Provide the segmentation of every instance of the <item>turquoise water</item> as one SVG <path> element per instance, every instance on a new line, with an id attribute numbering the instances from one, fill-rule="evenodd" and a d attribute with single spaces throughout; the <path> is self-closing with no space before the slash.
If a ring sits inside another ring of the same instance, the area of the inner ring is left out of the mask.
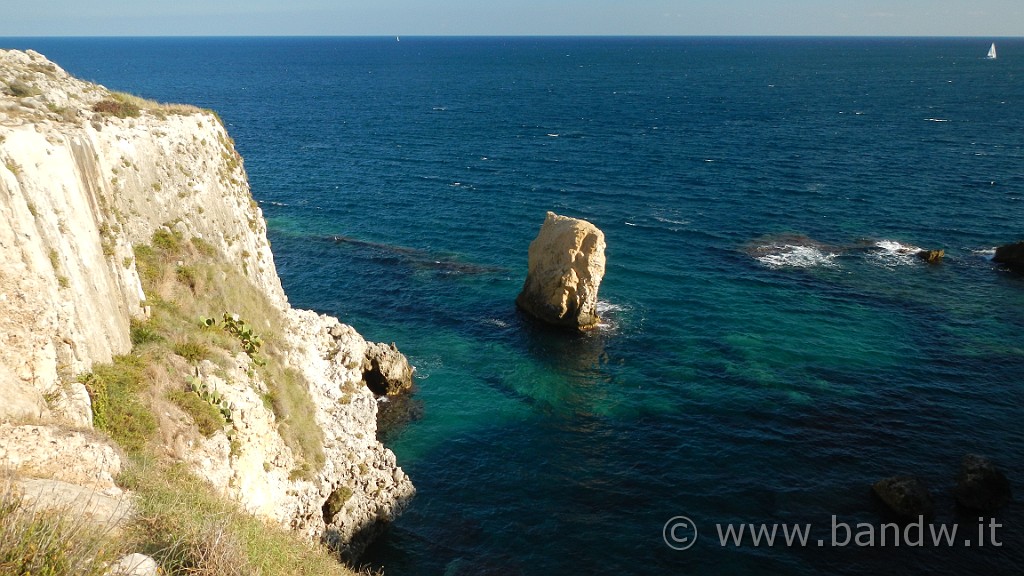
<path id="1" fill-rule="evenodd" d="M 235 138 L 266 216 L 280 274 L 293 304 L 337 315 L 372 339 L 396 342 L 417 367 L 424 416 L 387 440 L 420 490 L 414 504 L 364 559 L 391 574 L 966 574 L 1015 574 L 1024 570 L 1024 514 L 1017 503 L 1000 513 L 1002 547 L 851 548 L 721 547 L 713 536 L 715 522 L 768 522 L 884 522 L 887 518 L 867 488 L 882 476 L 912 472 L 925 478 L 938 500 L 938 520 L 973 531 L 978 519 L 958 516 L 948 492 L 962 454 L 972 451 L 992 456 L 1012 479 L 1024 478 L 1020 376 L 1024 367 L 1024 279 L 989 262 L 991 248 L 1023 237 L 1024 40 L 999 40 L 1001 59 L 986 61 L 989 39 L 467 38 L 354 39 L 13 39 L 3 45 L 38 49 L 78 76 L 161 100 L 190 102 L 217 109 Z M 548 210 L 591 220 L 607 234 L 608 267 L 601 294 L 606 326 L 590 335 L 567 337 L 524 322 L 512 304 L 525 276 L 526 249 Z M 664 523 L 677 514 L 692 517 L 703 534 L 692 550 L 675 552 L 661 540 Z M 907 247 L 944 248 L 945 263 L 931 267 L 899 251 Z"/>

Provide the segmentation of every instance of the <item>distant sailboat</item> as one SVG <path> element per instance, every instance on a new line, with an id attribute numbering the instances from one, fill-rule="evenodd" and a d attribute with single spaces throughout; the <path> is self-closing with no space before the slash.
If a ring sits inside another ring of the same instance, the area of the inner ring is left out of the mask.
<path id="1" fill-rule="evenodd" d="M 987 54 L 987 58 L 990 59 L 996 59 L 997 55 L 995 43 L 992 43 L 990 48 Z"/>

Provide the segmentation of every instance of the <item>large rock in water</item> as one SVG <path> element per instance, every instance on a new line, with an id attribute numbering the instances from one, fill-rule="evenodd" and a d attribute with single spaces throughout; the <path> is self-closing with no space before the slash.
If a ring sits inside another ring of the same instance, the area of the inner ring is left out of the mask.
<path id="1" fill-rule="evenodd" d="M 993 259 L 994 262 L 1005 264 L 1016 270 L 1024 270 L 1024 241 L 997 247 Z"/>
<path id="2" fill-rule="evenodd" d="M 557 326 L 586 329 L 595 327 L 599 320 L 597 313 L 598 290 L 605 271 L 605 241 L 603 232 L 589 222 L 549 212 L 537 236 L 530 245 L 528 255 L 528 274 L 522 290 L 515 302 L 524 311 L 540 320 Z"/>
<path id="3" fill-rule="evenodd" d="M 1012 496 L 1010 483 L 1003 473 L 997 469 L 993 463 L 985 457 L 969 454 L 964 457 L 957 479 L 957 484 L 954 490 L 954 497 L 960 506 L 969 510 L 985 513 L 993 513 L 1010 501 Z"/>
<path id="4" fill-rule="evenodd" d="M 902 520 L 917 520 L 921 515 L 928 521 L 934 516 L 934 504 L 928 489 L 919 478 L 912 476 L 896 476 L 880 480 L 872 486 L 873 491 L 886 506 Z"/>

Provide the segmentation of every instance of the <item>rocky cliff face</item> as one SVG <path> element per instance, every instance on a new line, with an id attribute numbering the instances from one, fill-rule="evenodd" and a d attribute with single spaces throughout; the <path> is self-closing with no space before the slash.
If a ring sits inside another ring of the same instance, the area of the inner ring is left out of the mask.
<path id="1" fill-rule="evenodd" d="M 333 318 L 290 308 L 277 275 L 261 211 L 251 197 L 242 161 L 216 115 L 194 108 L 139 101 L 78 80 L 35 52 L 0 51 L 0 220 L 0 300 L 0 423 L 0 463 L 19 468 L 28 476 L 47 476 L 24 465 L 26 452 L 33 450 L 32 426 L 70 433 L 93 426 L 89 394 L 76 377 L 131 350 L 130 322 L 148 317 L 151 300 L 144 291 L 133 248 L 150 242 L 160 229 L 184 238 L 200 238 L 250 282 L 283 319 L 271 329 L 282 335 L 281 354 L 306 387 L 315 407 L 312 417 L 322 429 L 324 461 L 316 472 L 297 479 L 294 469 L 299 458 L 278 433 L 282 423 L 260 395 L 267 387 L 242 354 L 235 369 L 218 368 L 207 362 L 195 366 L 195 383 L 217 389 L 230 407 L 235 436 L 220 432 L 206 438 L 187 432 L 187 416 L 170 410 L 163 417 L 161 447 L 169 455 L 192 464 L 195 470 L 249 509 L 309 535 L 356 546 L 399 511 L 415 490 L 390 452 L 375 440 L 376 397 L 362 382 L 367 344 L 355 330 Z M 61 467 L 85 469 L 96 487 L 110 491 L 118 463 L 98 472 L 90 451 L 63 454 Z M 106 444 L 97 434 L 77 432 L 96 444 Z"/>
<path id="2" fill-rule="evenodd" d="M 598 290 L 605 271 L 605 241 L 603 232 L 588 221 L 562 216 L 549 211 L 537 237 L 530 245 L 528 255 L 528 275 L 516 302 L 521 309 L 540 320 L 558 326 L 584 329 L 593 328 L 599 321 L 597 314 Z"/>

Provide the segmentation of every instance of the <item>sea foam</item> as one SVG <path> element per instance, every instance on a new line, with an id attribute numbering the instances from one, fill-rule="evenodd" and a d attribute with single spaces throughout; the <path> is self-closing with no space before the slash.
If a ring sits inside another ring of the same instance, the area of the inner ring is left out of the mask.
<path id="1" fill-rule="evenodd" d="M 838 255 L 834 253 L 824 251 L 814 246 L 800 245 L 784 245 L 768 247 L 771 251 L 755 258 L 760 262 L 771 269 L 789 268 L 833 267 L 837 265 L 835 261 Z"/>
<path id="2" fill-rule="evenodd" d="M 874 248 L 869 254 L 869 258 L 873 259 L 874 262 L 887 267 L 891 267 L 917 264 L 921 262 L 917 255 L 923 249 L 916 246 L 904 244 L 893 240 L 882 240 L 875 243 Z"/>

